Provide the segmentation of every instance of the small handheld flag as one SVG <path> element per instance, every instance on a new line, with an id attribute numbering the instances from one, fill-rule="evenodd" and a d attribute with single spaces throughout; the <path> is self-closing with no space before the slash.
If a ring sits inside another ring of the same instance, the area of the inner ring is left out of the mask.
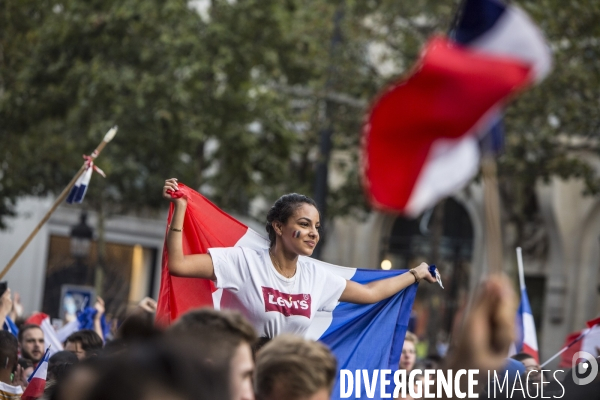
<path id="1" fill-rule="evenodd" d="M 516 320 L 517 336 L 517 340 L 515 344 L 516 352 L 529 354 L 539 362 L 538 348 L 535 324 L 526 289 L 524 277 L 522 255 L 521 248 L 517 247 L 517 256 L 519 272 L 521 299 L 517 313 Z"/>
<path id="2" fill-rule="evenodd" d="M 91 156 L 84 156 L 85 161 L 86 160 L 77 173 L 59 195 L 55 201 L 39 223 L 36 226 L 24 242 L 19 248 L 13 257 L 9 261 L 0 273 L 0 279 L 2 279 L 14 264 L 15 262 L 42 227 L 49 219 L 52 214 L 67 197 L 70 193 L 73 186 L 86 171 L 88 168 L 93 168 L 104 176 L 103 172 L 96 167 L 93 167 L 93 162 L 99 155 L 104 148 L 114 137 L 117 131 L 117 127 L 115 126 L 109 130 L 97 148 L 92 152 Z"/>
<path id="3" fill-rule="evenodd" d="M 24 392 L 21 397 L 22 400 L 34 400 L 40 398 L 44 393 L 47 376 L 48 366 L 48 362 L 50 355 L 49 351 L 51 346 L 49 346 L 44 355 L 42 359 L 28 380 L 28 384 Z"/>
<path id="4" fill-rule="evenodd" d="M 71 204 L 75 203 L 77 204 L 81 203 L 87 191 L 87 188 L 91 179 L 93 169 L 90 165 L 86 170 L 78 179 L 72 189 L 67 198 L 66 203 Z"/>

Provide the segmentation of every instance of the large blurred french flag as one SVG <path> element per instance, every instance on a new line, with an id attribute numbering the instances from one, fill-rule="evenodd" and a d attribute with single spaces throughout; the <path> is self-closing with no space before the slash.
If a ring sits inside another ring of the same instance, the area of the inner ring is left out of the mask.
<path id="1" fill-rule="evenodd" d="M 510 98 L 528 86 L 543 79 L 550 71 L 551 61 L 550 51 L 540 31 L 520 8 L 494 0 L 466 0 L 456 26 L 450 37 L 436 36 L 427 43 L 417 63 L 410 74 L 383 92 L 373 105 L 364 128 L 362 149 L 363 161 L 362 170 L 365 189 L 372 205 L 378 208 L 415 216 L 433 205 L 440 199 L 460 189 L 469 182 L 478 170 L 480 156 L 479 139 L 498 121 L 501 109 Z"/>
<path id="2" fill-rule="evenodd" d="M 418 285 L 412 285 L 395 295 L 378 303 L 366 305 L 339 303 L 332 313 L 322 312 L 318 313 L 306 336 L 311 339 L 320 340 L 329 346 L 337 358 L 339 369 L 366 369 L 371 371 L 375 369 L 386 369 L 397 370 L 403 343 L 416 291 Z M 183 228 L 183 248 L 185 254 L 195 254 L 206 253 L 208 248 L 240 246 L 255 248 L 268 248 L 269 244 L 268 240 L 221 210 L 198 193 L 180 183 L 178 195 L 187 195 L 188 203 Z M 171 276 L 168 270 L 168 254 L 165 246 L 163 252 L 161 285 L 157 313 L 157 324 L 167 326 L 188 310 L 203 306 L 220 308 L 221 293 L 210 280 L 178 277 Z M 312 259 L 321 266 L 347 279 L 363 283 L 399 274 L 405 271 L 366 270 L 341 267 Z M 333 398 L 339 398 L 339 381 L 333 391 Z M 172 205 L 167 219 L 171 220 L 173 209 Z"/>

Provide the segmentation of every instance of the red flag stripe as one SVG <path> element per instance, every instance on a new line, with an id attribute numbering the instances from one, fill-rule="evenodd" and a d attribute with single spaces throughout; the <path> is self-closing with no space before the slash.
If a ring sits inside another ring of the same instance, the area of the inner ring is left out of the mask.
<path id="1" fill-rule="evenodd" d="M 247 233 L 248 227 L 233 218 L 221 210 L 203 196 L 180 183 L 178 196 L 187 196 L 188 202 L 183 228 L 183 248 L 184 254 L 205 254 L 210 247 L 232 247 Z M 170 324 L 189 309 L 205 306 L 213 307 L 212 293 L 215 288 L 213 283 L 208 279 L 187 278 L 171 276 L 168 269 L 168 255 L 165 236 L 165 245 L 163 251 L 161 285 L 158 302 L 156 318 L 156 324 L 166 326 Z M 171 221 L 174 207 L 171 205 L 168 217 L 168 225 Z"/>

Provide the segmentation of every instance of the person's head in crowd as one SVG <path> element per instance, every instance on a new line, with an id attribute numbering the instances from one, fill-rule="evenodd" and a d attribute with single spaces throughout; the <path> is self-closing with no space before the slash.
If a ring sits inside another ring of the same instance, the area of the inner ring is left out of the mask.
<path id="1" fill-rule="evenodd" d="M 81 330 L 76 332 L 75 332 L 68 337 L 65 342 L 64 349 L 75 354 L 79 360 L 82 360 L 97 355 L 102 350 L 103 342 L 99 335 L 94 330 Z"/>
<path id="2" fill-rule="evenodd" d="M 161 333 L 161 331 L 157 329 L 154 323 L 154 315 L 148 312 L 142 310 L 128 315 L 117 330 L 116 337 L 125 343 L 135 342 L 154 339 L 158 337 Z"/>
<path id="3" fill-rule="evenodd" d="M 85 400 L 103 372 L 105 367 L 105 362 L 99 357 L 93 357 L 81 361 L 67 369 L 56 383 L 48 400 Z"/>
<path id="4" fill-rule="evenodd" d="M 423 361 L 423 369 L 439 369 L 443 363 L 443 359 L 440 355 L 436 354 L 429 354 Z"/>
<path id="5" fill-rule="evenodd" d="M 418 343 L 418 338 L 414 333 L 407 331 L 406 333 L 399 364 L 399 368 L 407 371 L 407 373 L 411 371 L 414 367 L 416 360 L 416 346 Z"/>
<path id="6" fill-rule="evenodd" d="M 64 350 L 58 352 L 54 354 L 49 358 L 48 365 L 47 379 L 49 380 L 58 381 L 62 379 L 70 368 L 79 361 L 78 357 L 71 351 Z"/>
<path id="7" fill-rule="evenodd" d="M 21 367 L 24 378 L 27 379 L 30 377 L 34 370 L 33 362 L 30 360 L 22 357 L 18 359 L 18 365 Z"/>
<path id="8" fill-rule="evenodd" d="M 252 377 L 254 370 L 254 365 L 252 349 L 257 340 L 256 332 L 250 323 L 238 312 L 226 310 L 217 310 L 205 308 L 191 311 L 181 316 L 177 322 L 171 326 L 168 332 L 171 336 L 192 335 L 200 339 L 207 345 L 219 346 L 223 348 L 230 364 L 230 384 L 232 400 L 254 400 L 254 394 L 252 382 Z"/>
<path id="9" fill-rule="evenodd" d="M 22 327 L 18 334 L 18 340 L 22 357 L 31 360 L 35 366 L 43 357 L 45 350 L 45 345 L 44 334 L 40 326 L 33 324 L 27 324 Z"/>
<path id="10" fill-rule="evenodd" d="M 17 365 L 18 355 L 18 342 L 14 335 L 7 331 L 0 330 L 0 381 L 8 384 L 12 384 L 12 374 Z"/>
<path id="11" fill-rule="evenodd" d="M 528 383 L 541 383 L 542 376 L 541 373 L 541 368 L 539 364 L 532 355 L 525 353 L 519 353 L 511 356 L 511 358 L 522 363 L 525 368 L 525 376 L 528 377 Z"/>
<path id="12" fill-rule="evenodd" d="M 330 398 L 331 392 L 337 369 L 336 359 L 327 347 L 323 344 L 298 337 L 287 335 L 283 335 L 275 338 L 263 347 L 257 355 L 255 379 L 255 390 L 258 400 L 325 400 Z"/>
<path id="13" fill-rule="evenodd" d="M 122 353 L 126 350 L 130 343 L 127 342 L 120 338 L 116 338 L 106 343 L 102 351 L 102 356 L 113 356 L 118 355 Z"/>
<path id="14" fill-rule="evenodd" d="M 256 356 L 261 349 L 272 340 L 271 338 L 267 337 L 260 337 L 255 343 L 252 349 L 253 351 L 254 358 L 256 358 Z"/>
<path id="15" fill-rule="evenodd" d="M 161 400 L 165 399 L 176 400 L 227 400 L 231 399 L 228 382 L 230 365 L 223 349 L 218 347 L 198 345 L 197 339 L 179 337 L 175 339 L 143 343 L 138 346 L 132 346 L 124 353 L 114 357 L 97 359 L 104 364 L 93 385 L 83 388 L 87 395 L 81 399 L 90 400 Z M 71 397 L 63 400 L 79 400 Z"/>

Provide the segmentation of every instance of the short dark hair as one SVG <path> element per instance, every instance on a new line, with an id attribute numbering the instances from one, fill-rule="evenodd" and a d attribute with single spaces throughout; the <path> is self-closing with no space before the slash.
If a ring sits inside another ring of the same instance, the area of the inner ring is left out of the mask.
<path id="1" fill-rule="evenodd" d="M 23 338 L 25 332 L 31 329 L 38 329 L 43 332 L 43 331 L 39 325 L 35 324 L 27 324 L 20 328 L 20 329 L 18 333 L 18 341 L 19 343 L 22 342 Z"/>
<path id="2" fill-rule="evenodd" d="M 85 329 L 72 333 L 65 341 L 65 345 L 69 342 L 75 343 L 80 342 L 82 350 L 84 350 L 87 356 L 91 355 L 97 352 L 102 349 L 103 345 L 102 339 L 94 330 Z"/>
<path id="3" fill-rule="evenodd" d="M 510 357 L 511 358 L 517 361 L 521 362 L 526 359 L 533 358 L 531 359 L 535 359 L 535 357 L 529 354 L 525 353 L 518 353 Z"/>
<path id="4" fill-rule="evenodd" d="M 276 234 L 272 224 L 273 222 L 278 221 L 285 224 L 291 215 L 304 203 L 314 206 L 318 210 L 316 202 L 309 197 L 301 194 L 292 193 L 281 196 L 273 205 L 267 214 L 266 228 L 269 238 L 271 247 L 275 244 L 276 238 Z"/>
<path id="5" fill-rule="evenodd" d="M 256 363 L 256 370 L 254 384 L 258 400 L 259 399 L 272 395 L 275 387 L 286 392 L 284 397 L 282 393 L 277 394 L 288 400 L 294 400 L 312 396 L 320 390 L 327 389 L 330 395 L 337 370 L 337 361 L 329 349 L 321 343 L 290 335 L 282 335 L 273 339 L 258 352 Z"/>
<path id="6" fill-rule="evenodd" d="M 59 351 L 54 354 L 49 358 L 48 363 L 49 367 L 50 367 L 55 364 L 71 363 L 77 363 L 78 359 L 76 355 L 69 351 L 61 350 L 63 351 Z"/>
<path id="7" fill-rule="evenodd" d="M 150 312 L 142 311 L 144 312 L 132 314 L 126 317 L 119 327 L 117 333 L 117 338 L 127 343 L 141 341 L 150 340 L 159 337 L 162 332 L 154 325 L 154 317 Z"/>
<path id="8" fill-rule="evenodd" d="M 17 362 L 18 358 L 18 343 L 16 337 L 11 333 L 7 331 L 1 330 L 0 333 L 0 368 L 7 368 L 12 369 Z"/>
<path id="9" fill-rule="evenodd" d="M 229 360 L 222 355 L 223 348 L 207 345 L 199 345 L 195 339 L 172 338 L 167 340 L 149 341 L 134 345 L 121 355 L 105 358 L 98 358 L 104 366 L 98 375 L 97 380 L 89 390 L 87 400 L 126 400 L 146 398 L 150 392 L 159 393 L 158 397 L 172 396 L 176 398 L 202 400 L 225 399 L 230 398 L 229 379 L 230 369 Z"/>
<path id="10" fill-rule="evenodd" d="M 64 378 L 69 372 L 79 361 L 76 355 L 72 352 L 63 350 L 56 353 L 50 357 L 48 362 L 47 379 L 49 381 L 54 381 L 56 384 L 64 379 Z"/>
<path id="11" fill-rule="evenodd" d="M 184 314 L 169 328 L 169 332 L 176 334 L 201 333 L 205 331 L 210 331 L 218 335 L 229 335 L 235 337 L 239 342 L 243 341 L 248 343 L 251 347 L 257 342 L 257 334 L 253 327 L 239 312 L 230 310 L 216 310 L 209 308 L 203 308 L 190 311 Z"/>
<path id="12" fill-rule="evenodd" d="M 24 358 L 22 358 L 22 357 L 18 359 L 18 363 L 21 367 L 21 368 L 25 369 L 33 367 L 33 363 L 30 359 Z"/>

